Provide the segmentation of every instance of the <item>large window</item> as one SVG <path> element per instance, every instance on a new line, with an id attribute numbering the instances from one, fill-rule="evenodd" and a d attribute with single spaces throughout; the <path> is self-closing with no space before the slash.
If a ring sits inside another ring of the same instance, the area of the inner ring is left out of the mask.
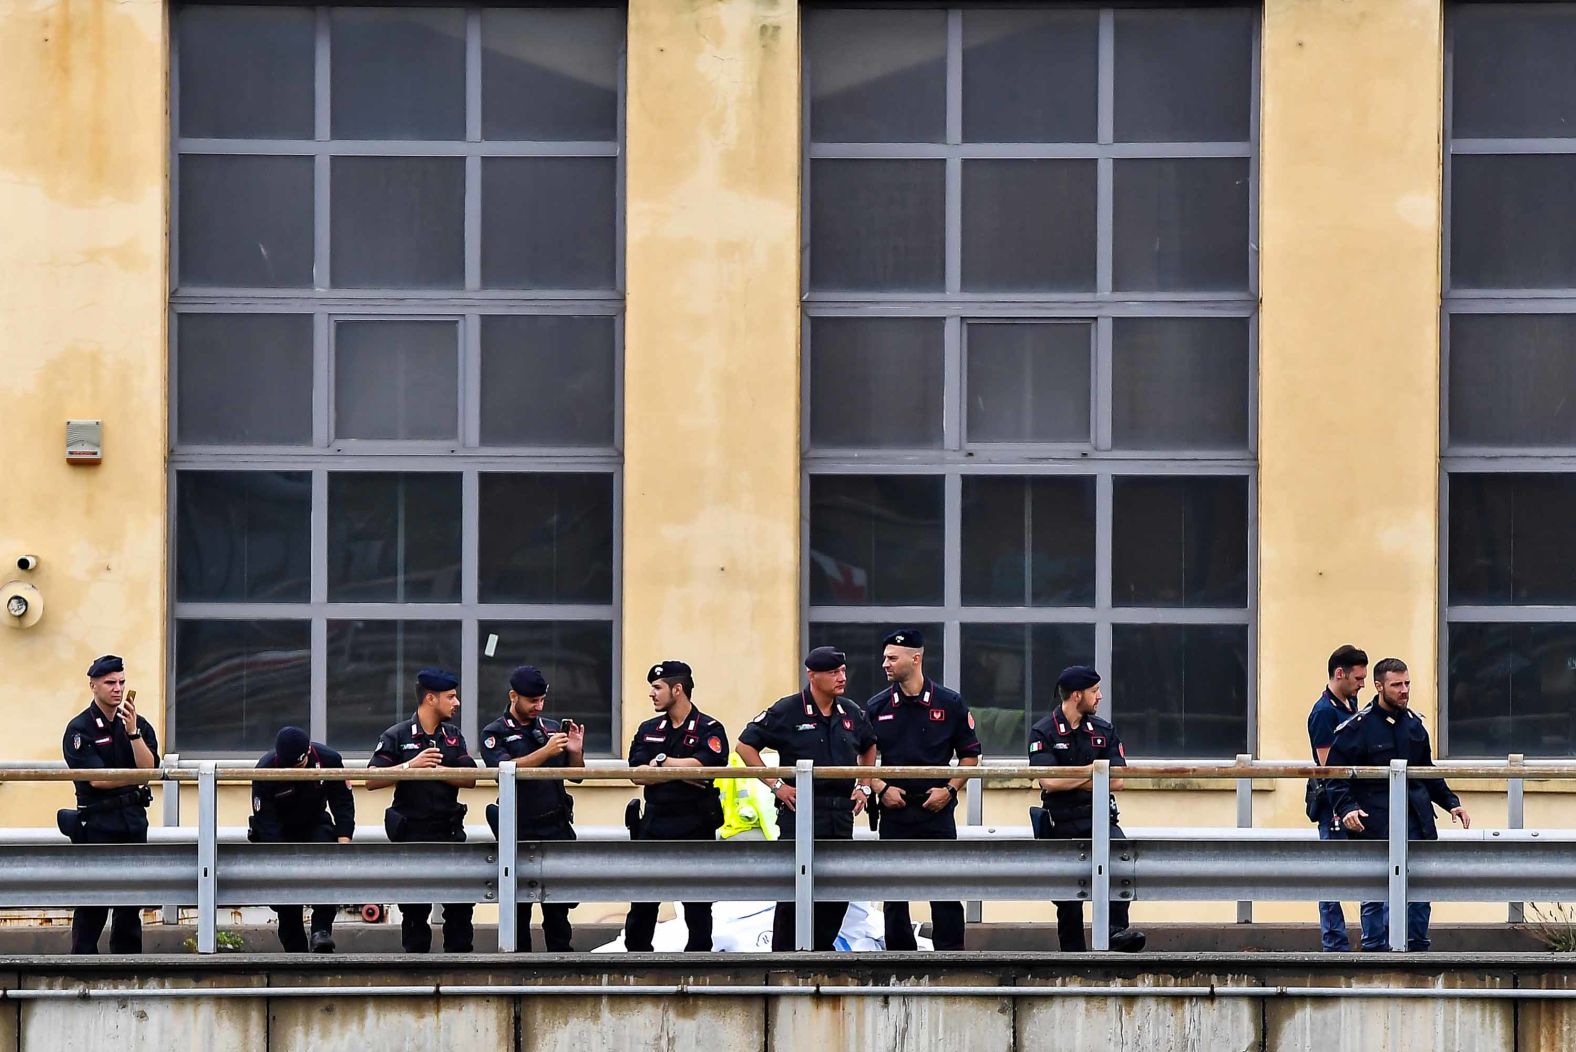
<path id="1" fill-rule="evenodd" d="M 1576 64 L 1576 4 L 1460 4 L 1450 10 L 1444 347 L 1444 522 L 1445 574 L 1443 736 L 1449 756 L 1570 755 L 1576 750 L 1576 575 L 1568 541 L 1576 503 L 1576 237 Z"/>
<path id="2" fill-rule="evenodd" d="M 1068 663 L 1094 663 L 1107 673 L 1108 707 L 1133 755 L 1219 757 L 1249 749 L 1253 738 L 1252 533 L 1254 503 L 1256 11 L 1244 7 L 1105 10 L 1043 5 L 1028 9 L 811 9 L 806 13 L 807 227 L 805 354 L 808 643 L 838 643 L 850 652 L 851 694 L 864 697 L 880 686 L 879 641 L 884 626 L 915 623 L 927 631 L 929 666 L 970 700 L 989 754 L 1021 755 L 1028 725 L 1051 709 L 1057 672 Z"/>
<path id="3" fill-rule="evenodd" d="M 381 729 L 410 713 L 415 669 L 432 663 L 461 672 L 464 726 L 471 733 L 504 705 L 508 670 L 525 661 L 541 666 L 552 684 L 552 709 L 586 723 L 589 750 L 608 754 L 616 737 L 614 600 L 618 562 L 621 279 L 619 200 L 624 12 L 609 8 L 182 6 L 175 15 L 172 351 L 173 676 L 171 749 L 189 753 L 257 753 L 291 722 L 352 753 L 368 752 Z"/>

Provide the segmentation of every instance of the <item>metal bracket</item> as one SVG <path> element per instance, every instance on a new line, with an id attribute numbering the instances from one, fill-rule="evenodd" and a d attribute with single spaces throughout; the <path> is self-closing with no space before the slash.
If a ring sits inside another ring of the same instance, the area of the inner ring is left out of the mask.
<path id="1" fill-rule="evenodd" d="M 1091 884 L 1090 889 L 1093 906 L 1091 919 L 1092 937 L 1092 948 L 1097 951 L 1109 951 L 1110 927 L 1110 835 L 1111 826 L 1109 809 L 1110 793 L 1110 765 L 1108 760 L 1096 760 L 1093 765 L 1093 781 L 1091 793 Z"/>
<path id="2" fill-rule="evenodd" d="M 498 925 L 499 952 L 512 953 L 517 951 L 518 891 L 518 841 L 516 761 L 509 760 L 499 764 L 498 779 L 499 830 L 497 847 L 499 920 Z"/>
<path id="3" fill-rule="evenodd" d="M 814 903 L 813 872 L 814 850 L 814 808 L 813 761 L 801 760 L 796 763 L 795 789 L 795 949 L 811 951 L 814 947 Z"/>

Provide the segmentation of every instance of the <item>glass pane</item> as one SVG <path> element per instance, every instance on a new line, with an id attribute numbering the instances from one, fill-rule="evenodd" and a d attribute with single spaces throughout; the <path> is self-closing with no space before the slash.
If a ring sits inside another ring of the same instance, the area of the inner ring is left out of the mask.
<path id="1" fill-rule="evenodd" d="M 181 471 L 177 478 L 176 521 L 176 589 L 178 601 L 306 602 L 309 598 L 311 478 L 309 472 L 237 471 Z"/>
<path id="2" fill-rule="evenodd" d="M 179 272 L 181 284 L 226 287 L 310 287 L 313 283 L 313 162 L 310 158 L 188 155 L 179 161 Z"/>
<path id="3" fill-rule="evenodd" d="M 1453 25 L 1452 76 L 1452 136 L 1464 138 L 1576 137 L 1576 68 L 1569 59 L 1576 50 L 1576 11 L 1568 5 L 1457 4 L 1448 12 Z"/>
<path id="4" fill-rule="evenodd" d="M 461 667 L 461 625 L 454 621 L 329 620 L 327 624 L 327 730 L 329 739 L 347 751 L 372 753 L 382 732 L 415 712 L 415 676 L 422 667 L 442 667 L 458 672 Z M 474 685 L 462 682 L 458 688 L 462 706 L 475 703 Z"/>
<path id="5" fill-rule="evenodd" d="M 313 437 L 313 349 L 312 318 L 306 315 L 183 314 L 177 321 L 178 442 L 185 443 L 264 445 L 310 445 Z"/>
<path id="6" fill-rule="evenodd" d="M 1118 142 L 1246 142 L 1250 136 L 1250 108 L 1255 100 L 1251 82 L 1254 10 L 1238 9 L 1115 12 L 1115 129 Z"/>
<path id="7" fill-rule="evenodd" d="M 1248 287 L 1248 159 L 1242 158 L 1120 160 L 1114 161 L 1114 282 L 1117 289 L 1140 291 L 1242 291 Z"/>
<path id="8" fill-rule="evenodd" d="M 200 6 L 178 8 L 177 23 L 179 54 L 179 135 L 190 138 L 313 139 L 314 129 L 315 14 L 306 8 Z"/>
<path id="9" fill-rule="evenodd" d="M 479 599 L 484 602 L 608 604 L 612 601 L 613 505 L 613 476 L 606 473 L 558 473 L 524 474 L 483 473 L 480 477 Z"/>
<path id="10" fill-rule="evenodd" d="M 1129 758 L 1230 758 L 1248 749 L 1248 627 L 1236 625 L 1116 625 L 1112 629 L 1112 666 L 1107 705 Z"/>
<path id="11" fill-rule="evenodd" d="M 810 371 L 811 446 L 821 447 L 940 448 L 943 437 L 943 323 L 941 319 L 866 319 L 817 317 L 808 321 L 811 336 Z"/>
<path id="12" fill-rule="evenodd" d="M 1121 606 L 1246 607 L 1247 601 L 1248 555 L 1247 479 L 1243 477 L 1118 477 L 1113 481 L 1113 605 Z"/>
<path id="13" fill-rule="evenodd" d="M 940 161 L 818 160 L 811 165 L 811 287 L 817 289 L 867 290 L 941 290 L 944 280 L 944 162 Z"/>
<path id="14" fill-rule="evenodd" d="M 1576 516 L 1576 474 L 1480 474 L 1454 473 L 1449 476 L 1449 603 L 1454 604 L 1576 604 L 1576 560 L 1571 560 L 1571 523 Z"/>
<path id="15" fill-rule="evenodd" d="M 1484 156 L 1458 155 L 1451 159 L 1451 285 L 1456 288 L 1576 288 L 1576 240 L 1567 235 L 1576 223 L 1576 156 Z"/>
<path id="16" fill-rule="evenodd" d="M 971 142 L 1094 142 L 1097 136 L 1098 12 L 1050 10 L 968 10 L 963 11 L 962 106 L 964 140 Z"/>
<path id="17" fill-rule="evenodd" d="M 1450 757 L 1503 757 L 1510 753 L 1566 758 L 1576 752 L 1576 626 L 1565 624 L 1494 624 L 1458 623 L 1449 625 L 1447 662 L 1449 751 Z"/>
<path id="18" fill-rule="evenodd" d="M 872 476 L 823 475 L 811 477 L 810 546 L 810 601 L 812 605 L 937 604 L 943 601 L 943 478 L 930 475 L 878 477 Z"/>
<path id="19" fill-rule="evenodd" d="M 618 137 L 618 69 L 624 38 L 623 14 L 616 8 L 576 10 L 530 9 L 483 9 L 481 25 L 482 67 L 482 130 L 484 140 L 615 141 Z"/>
<path id="20" fill-rule="evenodd" d="M 967 381 L 966 417 L 968 442 L 1053 442 L 1090 444 L 1092 326 L 1085 322 L 995 324 L 970 322 L 966 329 Z"/>
<path id="21" fill-rule="evenodd" d="M 945 668 L 944 627 L 938 623 L 866 623 L 812 622 L 809 626 L 809 639 L 805 651 L 824 645 L 837 647 L 848 656 L 846 698 L 862 703 L 890 687 L 881 666 L 883 651 L 882 639 L 899 627 L 916 627 L 925 635 L 924 672 L 936 682 L 942 682 Z"/>
<path id="22" fill-rule="evenodd" d="M 457 323 L 441 321 L 338 322 L 335 329 L 334 375 L 335 439 L 454 439 L 458 433 L 458 364 Z"/>
<path id="23" fill-rule="evenodd" d="M 1570 397 L 1576 386 L 1576 315 L 1455 315 L 1449 319 L 1449 442 L 1462 445 L 1551 447 L 1576 445 L 1576 401 Z"/>
<path id="24" fill-rule="evenodd" d="M 1096 242 L 1096 161 L 1090 160 L 974 160 L 962 162 L 962 285 L 968 291 L 1037 290 L 1093 290 L 1095 286 Z"/>
<path id="25" fill-rule="evenodd" d="M 1031 723 L 1048 714 L 1057 703 L 1055 685 L 1061 670 L 1071 664 L 1095 664 L 1095 634 L 1092 624 L 967 624 L 960 625 L 961 663 L 961 691 L 975 716 L 978 734 L 987 756 L 1008 758 L 1020 763 L 1026 754 L 1028 730 Z"/>
<path id="26" fill-rule="evenodd" d="M 461 478 L 456 473 L 333 473 L 328 480 L 327 596 L 330 602 L 456 602 L 460 596 L 461 526 L 462 509 Z"/>
<path id="27" fill-rule="evenodd" d="M 965 477 L 962 481 L 962 600 L 965 605 L 1006 606 L 1092 606 L 1095 600 L 1095 482 L 1093 477 Z"/>
<path id="28" fill-rule="evenodd" d="M 612 446 L 614 439 L 615 376 L 614 322 L 611 317 L 536 316 L 486 316 L 481 324 L 481 444 L 485 446 Z M 552 392 L 552 397 L 537 397 L 543 392 Z"/>
<path id="29" fill-rule="evenodd" d="M 806 55 L 811 97 L 811 140 L 817 142 L 943 142 L 945 137 L 946 82 L 945 71 L 947 12 L 941 11 L 810 10 L 806 14 Z"/>
<path id="30" fill-rule="evenodd" d="M 175 625 L 175 696 L 170 704 L 175 733 L 165 745 L 167 752 L 193 753 L 236 752 L 259 754 L 271 748 L 279 729 L 288 725 L 309 728 L 311 677 L 310 624 L 303 620 L 178 620 Z"/>
<path id="31" fill-rule="evenodd" d="M 385 158 L 341 157 L 331 161 L 332 182 L 331 261 L 333 284 L 338 287 L 376 287 L 459 288 L 464 284 L 464 160 L 456 158 Z"/>
<path id="32" fill-rule="evenodd" d="M 615 288 L 615 158 L 489 158 L 482 161 L 482 281 L 488 288 L 585 288 L 608 289 Z"/>
<path id="33" fill-rule="evenodd" d="M 1250 387 L 1247 319 L 1117 319 L 1113 322 L 1112 435 L 1114 447 L 1122 449 L 1245 449 L 1248 441 L 1248 411 Z"/>
<path id="34" fill-rule="evenodd" d="M 585 748 L 588 755 L 608 756 L 620 753 L 625 742 L 614 743 L 612 735 L 615 690 L 612 665 L 612 625 L 609 621 L 480 622 L 478 639 L 481 650 L 477 698 L 479 727 L 506 711 L 508 704 L 508 676 L 520 664 L 532 664 L 542 671 L 549 684 L 545 715 L 555 719 L 571 718 L 586 727 Z M 703 668 L 698 673 L 697 689 L 719 688 L 713 697 L 719 696 L 726 685 L 707 682 Z"/>
<path id="35" fill-rule="evenodd" d="M 362 9 L 338 7 L 331 12 L 332 134 L 337 139 L 465 139 L 465 11 L 454 9 L 428 10 L 398 8 Z"/>

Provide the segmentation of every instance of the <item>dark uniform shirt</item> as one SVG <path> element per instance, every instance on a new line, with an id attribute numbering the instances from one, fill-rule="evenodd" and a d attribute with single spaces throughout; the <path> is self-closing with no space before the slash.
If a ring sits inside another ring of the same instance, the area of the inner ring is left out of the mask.
<path id="1" fill-rule="evenodd" d="M 912 765 L 924 766 L 949 764 L 953 758 L 979 757 L 982 752 L 973 717 L 960 694 L 927 678 L 918 697 L 903 695 L 900 685 L 894 684 L 872 697 L 866 704 L 866 713 L 875 734 L 881 763 L 888 766 Z M 894 780 L 888 784 L 904 789 L 908 807 L 918 807 L 931 788 L 947 785 L 948 779 Z"/>
<path id="2" fill-rule="evenodd" d="M 458 727 L 446 721 L 441 723 L 434 734 L 426 734 L 418 719 L 412 718 L 389 727 L 381 736 L 369 764 L 373 768 L 397 766 L 410 760 L 429 747 L 438 748 L 442 755 L 440 767 L 473 768 L 477 766 Z M 465 812 L 458 802 L 459 788 L 440 780 L 396 782 L 392 808 L 410 822 L 433 824 L 443 822 L 460 823 Z"/>
<path id="3" fill-rule="evenodd" d="M 544 747 L 551 735 L 561 733 L 560 721 L 540 716 L 523 722 L 506 713 L 483 728 L 481 756 L 486 766 L 495 767 L 508 760 L 518 760 Z M 529 826 L 571 821 L 573 804 L 562 779 L 519 779 L 516 784 L 516 799 L 520 825 Z M 566 749 L 541 766 L 548 767 L 569 767 L 569 755 Z"/>
<path id="4" fill-rule="evenodd" d="M 91 703 L 68 723 L 63 736 L 64 760 L 71 769 L 128 769 L 137 767 L 132 741 L 127 734 L 122 720 L 104 716 L 97 703 Z M 145 785 L 129 785 L 106 789 L 93 788 L 86 780 L 74 782 L 77 805 L 85 825 L 109 832 L 147 830 L 145 809 L 152 796 Z M 157 766 L 159 762 L 159 746 L 155 731 L 147 719 L 138 715 L 137 727 Z"/>
<path id="5" fill-rule="evenodd" d="M 1030 731 L 1028 751 L 1029 764 L 1037 766 L 1085 766 L 1099 760 L 1107 760 L 1112 767 L 1126 766 L 1125 752 L 1113 725 L 1097 716 L 1085 716 L 1079 725 L 1074 728 L 1059 705 L 1052 713 L 1034 724 Z M 1093 820 L 1106 817 L 1099 812 L 1109 808 L 1109 821 L 1114 823 L 1118 817 L 1114 797 L 1107 801 L 1091 801 L 1092 794 L 1081 790 L 1042 793 L 1042 802 L 1059 829 L 1064 831 L 1071 827 L 1084 832 L 1091 830 Z"/>
<path id="6" fill-rule="evenodd" d="M 310 839 L 322 827 L 329 827 L 334 837 L 352 837 L 355 825 L 354 797 L 348 783 L 339 779 L 319 781 L 257 781 L 252 783 L 252 835 L 260 841 Z M 342 755 L 327 746 L 315 742 L 310 744 L 306 769 L 344 769 Z M 270 751 L 257 762 L 257 769 L 278 769 L 295 766 L 279 764 L 275 751 Z"/>
<path id="7" fill-rule="evenodd" d="M 1412 711 L 1388 712 L 1375 701 L 1338 727 L 1328 758 L 1329 766 L 1388 766 L 1392 760 L 1404 759 L 1410 767 L 1433 766 L 1430 738 L 1422 719 Z M 1353 839 L 1386 839 L 1388 835 L 1389 793 L 1387 778 L 1373 779 L 1328 779 L 1325 788 L 1335 816 L 1342 817 L 1356 810 L 1366 811 L 1363 832 L 1347 832 Z M 1434 840 L 1438 835 L 1433 806 L 1449 811 L 1462 806 L 1458 796 L 1450 790 L 1443 778 L 1407 780 L 1409 839 Z"/>
<path id="8" fill-rule="evenodd" d="M 876 736 L 862 707 L 843 698 L 837 698 L 829 714 L 823 715 L 807 689 L 797 694 L 784 697 L 762 712 L 740 732 L 739 742 L 757 749 L 772 748 L 778 752 L 781 765 L 792 766 L 801 760 L 810 760 L 817 766 L 852 766 L 857 764 L 861 754 L 876 743 Z M 848 798 L 853 790 L 854 780 L 816 778 L 813 783 L 817 798 Z"/>
<path id="9" fill-rule="evenodd" d="M 1335 696 L 1326 688 L 1312 708 L 1308 717 L 1307 726 L 1313 763 L 1319 764 L 1318 749 L 1333 747 L 1337 727 L 1356 713 L 1356 701 L 1345 702 Z M 1312 802 L 1318 817 L 1313 820 L 1322 824 L 1330 819 L 1331 813 L 1322 781 L 1312 780 L 1310 789 L 1313 794 Z"/>
<path id="10" fill-rule="evenodd" d="M 665 712 L 642 723 L 635 731 L 627 755 L 627 763 L 632 767 L 649 763 L 660 753 L 670 758 L 695 758 L 705 767 L 727 767 L 729 747 L 726 731 L 721 723 L 692 706 L 689 716 L 676 726 Z M 648 809 L 653 812 L 713 809 L 720 811 L 720 799 L 714 782 L 668 781 L 644 787 L 644 794 Z"/>

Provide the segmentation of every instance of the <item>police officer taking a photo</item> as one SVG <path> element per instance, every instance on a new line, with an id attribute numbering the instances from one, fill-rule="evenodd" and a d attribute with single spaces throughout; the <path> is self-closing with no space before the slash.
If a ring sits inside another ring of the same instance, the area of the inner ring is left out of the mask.
<path id="1" fill-rule="evenodd" d="M 1102 696 L 1099 673 L 1087 666 L 1072 666 L 1063 670 L 1056 683 L 1060 704 L 1031 728 L 1028 749 L 1029 764 L 1039 766 L 1084 766 L 1106 759 L 1112 768 L 1126 766 L 1125 752 L 1112 724 L 1095 715 Z M 1114 794 L 1106 800 L 1092 799 L 1093 777 L 1040 778 L 1043 809 L 1031 809 L 1036 839 L 1086 839 L 1092 836 L 1095 821 L 1109 823 L 1111 841 L 1126 839 L 1117 822 L 1118 814 Z M 1081 901 L 1056 901 L 1059 948 L 1066 953 L 1086 951 Z M 1110 950 L 1134 953 L 1144 948 L 1145 934 L 1129 927 L 1129 902 L 1115 899 L 1110 903 Z M 1115 778 L 1109 783 L 1113 792 L 1124 784 Z"/>
<path id="2" fill-rule="evenodd" d="M 714 840 L 723 820 L 721 800 L 714 780 L 655 781 L 641 778 L 640 769 L 727 767 L 730 749 L 723 724 L 697 709 L 691 700 L 695 686 L 689 664 L 671 659 L 653 666 L 648 672 L 649 695 L 657 715 L 636 728 L 627 755 L 632 780 L 644 788 L 645 812 L 631 827 L 632 840 Z M 659 908 L 656 902 L 632 903 L 625 924 L 625 949 L 636 952 L 650 952 Z M 683 908 L 688 934 L 685 952 L 712 950 L 712 902 L 685 902 Z M 639 801 L 631 801 L 632 808 L 638 808 Z"/>
<path id="3" fill-rule="evenodd" d="M 259 780 L 252 783 L 252 811 L 247 838 L 254 843 L 350 843 L 355 827 L 354 797 L 347 782 L 339 778 L 304 781 Z M 278 731 L 274 749 L 259 758 L 256 769 L 344 769 L 342 755 L 323 744 L 312 742 L 306 730 L 290 725 Z M 310 942 L 303 926 L 303 908 L 299 905 L 272 906 L 278 917 L 278 937 L 285 952 L 333 953 L 332 924 L 337 907 L 329 904 L 312 906 Z"/>
<path id="4" fill-rule="evenodd" d="M 939 766 L 949 764 L 956 755 L 960 768 L 978 765 L 982 750 L 971 715 L 960 694 L 931 680 L 923 671 L 924 637 L 918 629 L 904 627 L 884 637 L 882 667 L 890 686 L 867 701 L 866 710 L 875 734 L 881 765 Z M 880 839 L 900 840 L 957 839 L 955 815 L 959 792 L 967 779 L 961 776 L 950 779 L 872 781 Z M 938 951 L 964 950 L 965 919 L 961 901 L 932 901 L 933 944 Z M 908 902 L 885 902 L 884 906 L 886 950 L 917 950 Z"/>
<path id="5" fill-rule="evenodd" d="M 416 714 L 384 731 L 368 765 L 374 768 L 416 769 L 476 767 L 456 720 L 459 708 L 458 679 L 451 672 L 435 668 L 423 668 L 416 674 Z M 474 777 L 449 780 L 368 781 L 367 788 L 374 791 L 395 785 L 393 805 L 385 811 L 385 828 L 391 842 L 463 842 L 465 807 L 458 802 L 458 788 L 474 786 Z M 474 940 L 473 903 L 449 903 L 443 907 L 443 951 L 453 953 L 471 952 Z M 427 903 L 402 904 L 401 944 L 407 953 L 426 953 L 431 949 L 432 933 L 428 920 L 432 906 Z"/>
<path id="6" fill-rule="evenodd" d="M 123 660 L 119 656 L 104 655 L 93 662 L 87 671 L 93 701 L 69 722 L 63 736 L 63 756 L 70 769 L 151 769 L 159 764 L 158 742 L 152 725 L 135 711 L 135 691 L 127 691 Z M 76 808 L 58 811 L 57 823 L 74 844 L 146 843 L 148 827 L 146 811 L 153 798 L 147 785 L 101 780 L 75 781 Z M 111 910 L 106 906 L 84 906 L 73 911 L 71 947 L 72 954 L 94 954 Z M 111 953 L 133 954 L 142 952 L 141 906 L 115 906 L 109 944 Z"/>
<path id="7" fill-rule="evenodd" d="M 524 664 L 511 672 L 507 711 L 482 730 L 482 758 L 492 768 L 513 759 L 519 767 L 583 767 L 584 728 L 571 720 L 559 721 L 542 716 L 549 687 L 544 675 L 535 667 Z M 561 779 L 519 779 L 516 784 L 517 839 L 529 841 L 575 840 L 572 799 Z M 570 952 L 573 929 L 568 916 L 573 903 L 542 903 L 542 928 L 548 952 Z M 530 927 L 532 905 L 528 902 L 519 904 L 517 930 L 520 949 L 524 952 L 532 951 Z M 500 835 L 497 804 L 487 807 L 487 820 L 495 835 Z"/>
<path id="8" fill-rule="evenodd" d="M 809 682 L 803 691 L 780 699 L 753 719 L 740 733 L 737 751 L 746 766 L 764 767 L 759 749 L 776 749 L 781 766 L 792 766 L 801 760 L 810 760 L 817 766 L 870 766 L 876 759 L 876 738 L 862 707 L 842 699 L 847 683 L 845 653 L 825 645 L 812 650 L 804 660 Z M 866 809 L 871 791 L 868 780 L 814 778 L 813 785 L 814 838 L 852 840 L 854 818 Z M 813 949 L 833 950 L 847 910 L 847 902 L 815 902 Z M 781 836 L 790 840 L 794 835 L 799 788 L 792 779 L 762 779 L 776 799 Z M 792 902 L 778 902 L 774 916 L 772 946 L 774 952 L 795 949 L 795 908 Z"/>

